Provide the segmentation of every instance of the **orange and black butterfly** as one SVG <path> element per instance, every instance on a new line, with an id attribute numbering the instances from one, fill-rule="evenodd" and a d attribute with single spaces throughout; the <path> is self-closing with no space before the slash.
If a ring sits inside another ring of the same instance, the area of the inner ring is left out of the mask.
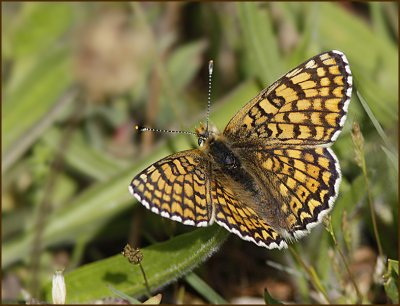
<path id="1" fill-rule="evenodd" d="M 161 216 L 193 226 L 209 226 L 215 222 L 241 238 L 271 249 L 288 247 L 286 242 L 306 235 L 331 209 L 337 196 L 341 177 L 339 162 L 330 147 L 339 135 L 345 121 L 352 91 L 352 78 L 348 61 L 342 52 L 333 50 L 313 57 L 289 72 L 248 102 L 229 122 L 222 133 L 203 124 L 196 132 L 199 142 L 199 148 L 173 154 L 153 164 L 133 178 L 129 190 L 144 206 Z"/>

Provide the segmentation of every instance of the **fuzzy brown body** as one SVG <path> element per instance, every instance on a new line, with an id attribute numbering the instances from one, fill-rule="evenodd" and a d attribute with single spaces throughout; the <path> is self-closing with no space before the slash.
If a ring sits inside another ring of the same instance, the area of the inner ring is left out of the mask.
<path id="1" fill-rule="evenodd" d="M 275 189 L 277 187 L 272 185 L 267 172 L 263 171 L 255 164 L 253 158 L 247 158 L 246 148 L 242 147 L 237 147 L 229 142 L 227 138 L 220 134 L 212 134 L 207 140 L 201 150 L 210 157 L 211 163 L 212 173 L 218 173 L 219 180 L 223 180 L 223 184 L 233 191 L 238 198 L 239 202 L 244 203 L 258 213 L 258 215 L 275 228 L 282 228 L 290 232 L 290 226 L 286 221 L 286 217 L 283 213 L 278 203 L 285 201 Z M 256 147 L 259 145 L 254 142 L 251 147 Z"/>

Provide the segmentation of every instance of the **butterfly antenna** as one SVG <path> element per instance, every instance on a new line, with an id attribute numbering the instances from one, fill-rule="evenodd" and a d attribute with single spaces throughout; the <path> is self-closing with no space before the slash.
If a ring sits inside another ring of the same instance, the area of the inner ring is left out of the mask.
<path id="1" fill-rule="evenodd" d="M 210 59 L 208 68 L 209 72 L 208 87 L 207 110 L 206 121 L 206 130 L 208 133 L 209 127 L 209 118 L 211 102 L 211 88 L 213 69 L 213 60 L 211 60 Z M 154 132 L 169 133 L 188 134 L 196 136 L 198 136 L 196 133 L 188 131 L 171 130 L 142 127 L 136 125 L 134 128 L 140 132 L 148 132 L 146 131 Z"/>
<path id="2" fill-rule="evenodd" d="M 208 89 L 207 107 L 206 124 L 206 130 L 208 133 L 209 127 L 209 118 L 211 102 L 211 88 L 213 69 L 213 60 L 210 60 L 209 63 L 208 70 L 209 70 Z"/>
<path id="3" fill-rule="evenodd" d="M 135 126 L 135 129 L 141 132 L 151 131 L 152 132 L 170 133 L 188 134 L 197 136 L 196 133 L 187 131 L 171 130 L 161 129 L 149 128 L 145 127 Z"/>

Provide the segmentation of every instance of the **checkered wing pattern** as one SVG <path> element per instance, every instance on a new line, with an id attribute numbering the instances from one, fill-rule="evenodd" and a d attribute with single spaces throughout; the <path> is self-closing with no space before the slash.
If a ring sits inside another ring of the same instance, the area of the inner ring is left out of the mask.
<path id="1" fill-rule="evenodd" d="M 223 174 L 216 171 L 212 174 L 214 178 L 211 183 L 211 191 L 213 202 L 215 205 L 215 222 L 245 240 L 254 242 L 256 244 L 270 249 L 277 248 L 286 248 L 287 244 L 279 234 L 268 224 L 250 207 L 245 203 L 241 202 L 238 197 L 230 186 L 228 177 Z"/>
<path id="2" fill-rule="evenodd" d="M 352 87 L 352 77 L 348 62 L 344 54 L 339 51 L 330 51 L 316 56 L 305 62 L 289 72 L 272 85 L 264 90 L 247 104 L 233 117 L 224 130 L 224 135 L 232 142 L 240 141 L 239 145 L 248 146 L 248 142 L 257 139 L 261 139 L 263 143 L 276 146 L 281 145 L 305 145 L 309 146 L 330 144 L 336 140 L 344 124 L 351 95 Z"/>
<path id="3" fill-rule="evenodd" d="M 209 161 L 201 150 L 189 150 L 174 154 L 169 156 L 155 163 L 136 176 L 132 181 L 129 187 L 131 193 L 147 208 L 153 212 L 184 224 L 198 226 L 205 226 L 209 225 L 212 211 L 209 188 Z"/>
<path id="4" fill-rule="evenodd" d="M 248 152 L 253 156 L 252 160 L 255 167 L 259 169 L 259 177 L 264 182 L 265 188 L 269 188 L 274 199 L 279 199 L 279 201 L 271 202 L 279 206 L 279 211 L 278 216 L 284 220 L 283 227 L 291 237 L 298 238 L 308 233 L 310 229 L 319 223 L 326 214 L 330 211 L 337 196 L 341 177 L 339 166 L 336 156 L 330 148 L 309 148 L 293 147 L 295 148 L 277 149 L 270 149 Z"/>
<path id="5" fill-rule="evenodd" d="M 289 72 L 250 101 L 232 118 L 221 136 L 217 132 L 197 134 L 204 135 L 205 145 L 196 150 L 190 150 L 171 155 L 153 164 L 135 177 L 129 187 L 132 194 L 148 209 L 163 216 L 189 225 L 206 226 L 215 222 L 243 239 L 271 249 L 288 247 L 286 241 L 304 236 L 330 211 L 337 196 L 341 177 L 339 164 L 335 155 L 329 147 L 337 138 L 341 131 L 345 121 L 352 91 L 352 77 L 348 62 L 344 54 L 339 51 L 329 51 L 313 57 Z"/>

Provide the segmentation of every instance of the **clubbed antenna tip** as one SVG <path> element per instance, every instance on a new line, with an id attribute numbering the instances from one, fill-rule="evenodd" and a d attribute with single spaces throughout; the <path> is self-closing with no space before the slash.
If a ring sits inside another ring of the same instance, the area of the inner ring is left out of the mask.
<path id="1" fill-rule="evenodd" d="M 208 133 L 209 125 L 209 118 L 211 102 L 211 86 L 213 70 L 213 60 L 211 60 L 210 59 L 208 69 L 209 67 L 209 75 L 208 90 L 207 107 L 206 124 L 206 130 Z"/>
<path id="2" fill-rule="evenodd" d="M 151 130 L 145 127 L 142 127 L 137 125 L 136 124 L 135 129 L 140 132 L 147 131 Z"/>
<path id="3" fill-rule="evenodd" d="M 213 60 L 210 60 L 209 63 L 209 75 L 212 75 L 213 71 Z"/>

